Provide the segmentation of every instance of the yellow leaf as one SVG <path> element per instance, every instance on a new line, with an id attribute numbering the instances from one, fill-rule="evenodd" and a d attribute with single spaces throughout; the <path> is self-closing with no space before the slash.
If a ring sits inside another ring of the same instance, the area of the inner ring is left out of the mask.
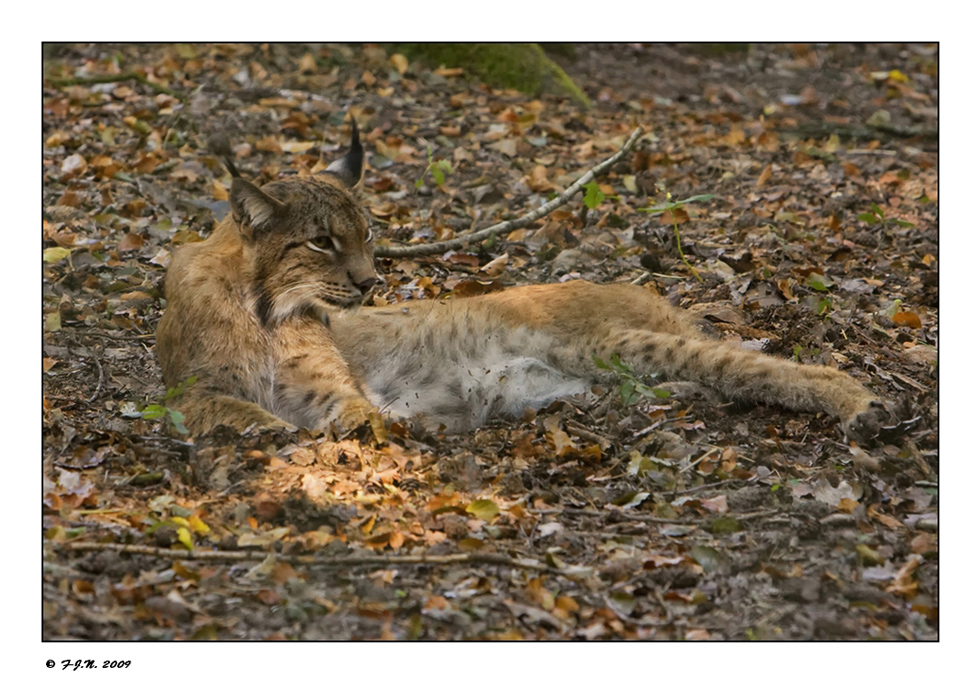
<path id="1" fill-rule="evenodd" d="M 839 136 L 835 133 L 832 133 L 829 137 L 827 141 L 824 146 L 824 150 L 829 153 L 834 154 L 840 149 L 841 143 Z"/>
<path id="2" fill-rule="evenodd" d="M 459 547 L 463 550 L 470 551 L 477 551 L 484 545 L 483 541 L 474 537 L 465 537 L 458 542 Z"/>
<path id="3" fill-rule="evenodd" d="M 190 529 L 183 527 L 177 528 L 178 541 L 183 545 L 189 550 L 193 550 L 193 542 L 191 536 Z"/>
<path id="4" fill-rule="evenodd" d="M 368 421 L 371 427 L 373 435 L 378 443 L 385 443 L 388 439 L 388 435 L 384 419 L 378 411 L 372 411 L 368 417 Z"/>
<path id="5" fill-rule="evenodd" d="M 200 519 L 200 517 L 196 515 L 191 515 L 187 520 L 189 525 L 192 530 L 199 534 L 206 534 L 210 532 L 210 527 Z"/>
<path id="6" fill-rule="evenodd" d="M 71 252 L 69 249 L 62 247 L 51 247 L 44 250 L 43 255 L 43 261 L 50 263 L 55 263 L 60 261 L 69 256 Z"/>
<path id="7" fill-rule="evenodd" d="M 479 499 L 472 502 L 466 507 L 466 511 L 472 515 L 478 518 L 488 522 L 492 521 L 500 512 L 498 505 L 494 501 L 487 499 Z"/>
<path id="8" fill-rule="evenodd" d="M 892 69 L 888 74 L 888 78 L 894 81 L 899 82 L 908 82 L 908 77 L 904 73 L 896 69 Z"/>
<path id="9" fill-rule="evenodd" d="M 399 53 L 395 53 L 388 59 L 397 72 L 402 75 L 407 71 L 408 65 L 408 61 L 406 57 Z"/>
<path id="10" fill-rule="evenodd" d="M 44 327 L 45 331 L 56 331 L 61 329 L 61 322 L 60 309 L 46 315 L 45 325 Z"/>

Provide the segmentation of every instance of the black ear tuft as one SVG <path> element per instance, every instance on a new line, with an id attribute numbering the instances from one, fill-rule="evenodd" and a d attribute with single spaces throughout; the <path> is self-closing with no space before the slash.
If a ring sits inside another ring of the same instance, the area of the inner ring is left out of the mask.
<path id="1" fill-rule="evenodd" d="M 235 177 L 232 182 L 231 192 L 229 196 L 230 202 L 235 219 L 241 224 L 258 231 L 264 230 L 270 227 L 274 217 L 282 210 L 283 204 L 267 194 L 248 181 L 239 177 Z"/>
<path id="2" fill-rule="evenodd" d="M 350 117 L 352 130 L 350 147 L 346 155 L 330 164 L 324 171 L 335 175 L 339 178 L 349 187 L 353 187 L 360 182 L 363 169 L 364 151 L 359 138 L 359 132 L 355 117 Z"/>
<path id="3" fill-rule="evenodd" d="M 228 136 L 225 132 L 221 131 L 212 135 L 208 140 L 208 149 L 214 154 L 221 157 L 233 178 L 237 178 L 241 176 L 233 162 L 233 153 Z"/>

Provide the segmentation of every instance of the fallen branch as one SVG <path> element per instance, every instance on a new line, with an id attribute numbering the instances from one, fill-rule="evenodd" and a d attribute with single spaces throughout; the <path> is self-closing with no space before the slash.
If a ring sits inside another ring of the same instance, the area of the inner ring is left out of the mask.
<path id="1" fill-rule="evenodd" d="M 638 127 L 633 132 L 621 149 L 607 159 L 590 169 L 557 197 L 522 217 L 515 219 L 501 222 L 484 229 L 445 241 L 412 245 L 379 247 L 375 249 L 375 255 L 382 257 L 400 257 L 414 255 L 431 255 L 462 248 L 471 243 L 499 234 L 515 230 L 530 224 L 555 210 L 569 201 L 581 188 L 623 157 L 635 144 L 643 130 Z"/>
<path id="2" fill-rule="evenodd" d="M 277 555 L 276 559 L 284 562 L 316 566 L 364 566 L 480 564 L 506 566 L 521 569 L 562 573 L 561 570 L 532 559 L 520 559 L 492 553 L 460 553 L 456 554 L 430 556 L 392 555 L 380 555 L 368 557 L 324 557 L 312 555 Z M 271 554 L 267 551 L 255 550 L 232 551 L 210 550 L 185 550 L 133 544 L 86 542 L 69 542 L 55 545 L 45 543 L 50 548 L 78 551 L 101 551 L 108 550 L 123 553 L 158 556 L 162 558 L 214 562 L 227 562 L 264 561 Z"/>
<path id="3" fill-rule="evenodd" d="M 135 80 L 159 93 L 167 94 L 184 102 L 184 97 L 178 93 L 162 85 L 152 82 L 145 76 L 137 72 L 126 72 L 119 74 L 103 75 L 60 79 L 56 78 L 50 78 L 44 79 L 48 84 L 57 87 L 63 87 L 77 85 L 88 85 L 121 82 L 128 80 Z"/>

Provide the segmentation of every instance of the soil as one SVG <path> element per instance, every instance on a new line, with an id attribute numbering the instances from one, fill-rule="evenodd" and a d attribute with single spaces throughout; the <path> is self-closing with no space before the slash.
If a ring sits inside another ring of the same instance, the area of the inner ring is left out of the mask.
<path id="1" fill-rule="evenodd" d="M 459 73 L 405 62 L 377 47 L 284 45 L 67 45 L 48 52 L 44 86 L 43 463 L 43 637 L 47 640 L 514 639 L 933 640 L 938 634 L 938 314 L 937 47 L 929 45 L 583 45 L 553 57 L 596 104 L 587 112 L 560 98 L 493 90 Z M 847 443 L 831 417 L 725 403 L 710 395 L 637 396 L 652 379 L 625 376 L 623 382 L 463 436 L 429 432 L 408 421 L 346 434 L 216 432 L 193 441 L 180 434 L 167 410 L 152 335 L 164 307 L 162 280 L 172 247 L 205 237 L 227 209 L 228 173 L 207 147 L 216 132 L 227 134 L 243 175 L 263 181 L 322 168 L 348 144 L 347 115 L 357 116 L 368 153 L 363 192 L 381 246 L 441 240 L 526 214 L 618 149 L 637 125 L 644 133 L 635 150 L 596 181 L 605 198 L 591 209 L 579 197 L 533 226 L 449 254 L 377 260 L 386 285 L 376 306 L 412 298 L 472 295 L 498 287 L 582 277 L 597 282 L 636 281 L 693 310 L 719 335 L 800 362 L 835 366 L 863 381 L 890 405 L 891 423 L 872 444 Z M 714 194 L 663 210 L 664 204 Z"/>

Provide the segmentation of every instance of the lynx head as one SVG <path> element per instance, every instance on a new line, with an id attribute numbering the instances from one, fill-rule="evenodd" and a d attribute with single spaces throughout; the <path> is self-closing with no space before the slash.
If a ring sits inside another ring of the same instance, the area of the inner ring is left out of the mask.
<path id="1" fill-rule="evenodd" d="M 313 177 L 280 180 L 264 185 L 261 189 L 241 177 L 234 177 L 230 195 L 232 211 L 246 251 L 251 251 L 254 267 L 258 314 L 264 324 L 273 324 L 289 317 L 310 312 L 326 317 L 330 307 L 355 307 L 379 281 L 374 270 L 372 237 L 363 208 L 351 191 L 361 179 L 363 155 L 356 124 L 352 120 L 352 142 L 347 154 Z"/>

